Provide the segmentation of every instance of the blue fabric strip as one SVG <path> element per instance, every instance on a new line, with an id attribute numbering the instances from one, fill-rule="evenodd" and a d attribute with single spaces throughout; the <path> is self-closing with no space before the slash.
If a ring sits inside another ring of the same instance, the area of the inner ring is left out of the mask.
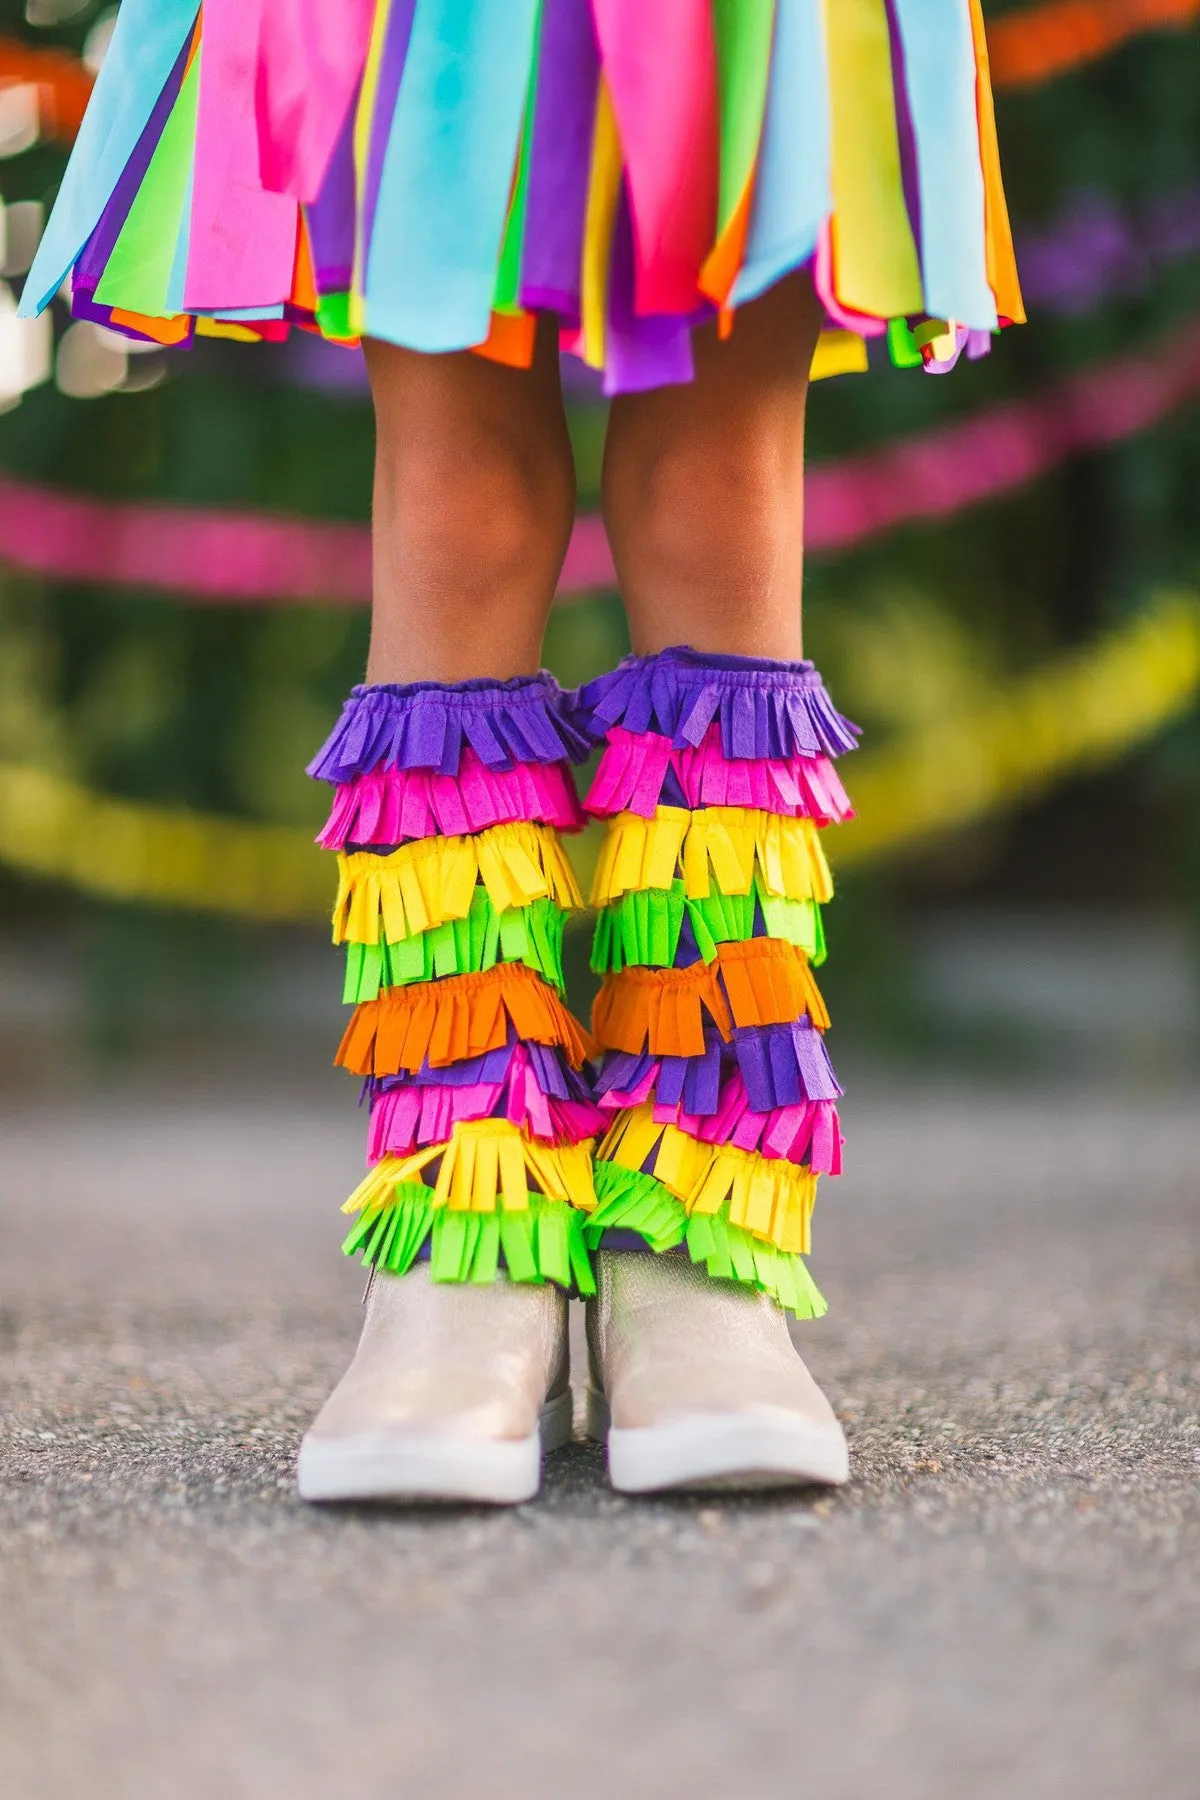
<path id="1" fill-rule="evenodd" d="M 418 0 L 395 116 L 387 147 L 366 267 L 365 324 L 367 333 L 425 352 L 451 351 L 482 343 L 489 333 L 493 292 L 522 123 L 533 47 L 537 0 Z"/>
<path id="2" fill-rule="evenodd" d="M 926 308 L 932 317 L 949 319 L 977 330 L 996 330 L 998 323 L 994 299 L 987 279 L 985 201 L 976 110 L 976 68 L 968 0 L 892 0 L 903 51 L 909 106 L 916 146 L 920 205 L 920 245 Z"/>
<path id="3" fill-rule="evenodd" d="M 821 0 L 777 0 L 774 38 L 766 108 L 744 264 L 731 294 L 735 305 L 752 299 L 813 256 L 820 226 L 831 210 L 831 132 L 827 70 Z"/>
<path id="4" fill-rule="evenodd" d="M 98 223 L 194 25 L 199 9 L 198 0 L 124 0 L 107 54 L 83 122 L 54 209 L 25 284 L 20 305 L 21 316 L 34 316 L 49 303 Z"/>

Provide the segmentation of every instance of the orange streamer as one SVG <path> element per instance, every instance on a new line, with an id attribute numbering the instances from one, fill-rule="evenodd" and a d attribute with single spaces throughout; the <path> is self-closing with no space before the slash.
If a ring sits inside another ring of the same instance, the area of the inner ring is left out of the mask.
<path id="1" fill-rule="evenodd" d="M 551 987 L 525 964 L 501 964 L 483 974 L 474 973 L 387 992 L 377 1000 L 357 1005 L 334 1061 L 357 1075 L 382 1075 L 418 1071 L 427 1059 L 431 1067 L 442 1068 L 504 1046 L 510 1021 L 521 1039 L 562 1047 L 574 1068 L 579 1068 L 595 1048 Z"/>
<path id="2" fill-rule="evenodd" d="M 684 969 L 652 969 L 633 966 L 606 977 L 593 1007 L 593 1035 L 604 1048 L 660 1056 L 696 1056 L 704 1054 L 704 1016 L 706 1012 L 727 1042 L 734 1027 L 791 1023 L 807 1014 L 818 1029 L 828 1029 L 829 1016 L 803 950 L 778 940 L 760 938 L 719 945 L 716 965 L 698 963 Z"/>
<path id="3" fill-rule="evenodd" d="M 40 119 L 43 135 L 71 142 L 80 127 L 95 78 L 83 63 L 63 51 L 50 48 L 32 48 L 14 40 L 0 40 L 0 85 L 19 83 L 33 84 L 39 88 Z"/>

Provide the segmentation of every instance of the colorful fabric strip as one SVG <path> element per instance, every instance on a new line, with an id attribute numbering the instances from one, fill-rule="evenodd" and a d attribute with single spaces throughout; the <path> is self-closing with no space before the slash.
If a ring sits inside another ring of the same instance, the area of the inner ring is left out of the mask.
<path id="1" fill-rule="evenodd" d="M 631 733 L 657 732 L 668 737 L 676 749 L 699 747 L 713 722 L 719 724 L 723 756 L 730 760 L 836 756 L 854 748 L 860 730 L 836 711 L 812 662 L 765 663 L 737 656 L 705 656 L 678 645 L 652 657 L 628 657 L 616 669 L 580 689 L 572 715 L 592 743 L 599 743 L 613 726 L 622 725 Z"/>
<path id="2" fill-rule="evenodd" d="M 592 746 L 568 716 L 564 694 L 546 672 L 502 682 L 479 680 L 452 686 L 431 682 L 356 687 L 346 702 L 339 722 L 307 771 L 314 778 L 340 784 L 384 769 L 428 769 L 450 777 L 458 776 L 468 747 L 488 770 L 510 770 L 517 764 L 548 764 L 583 760 Z"/>
<path id="3" fill-rule="evenodd" d="M 359 1004 L 346 1030 L 335 1061 L 359 1075 L 384 1075 L 421 1068 L 427 1058 L 432 1067 L 445 1067 L 505 1046 L 510 1022 L 520 1037 L 539 1043 L 561 1046 L 574 1068 L 581 1068 L 593 1046 L 551 988 L 536 973 L 520 964 L 500 964 L 486 973 L 457 976 L 442 981 L 389 991 L 376 1000 Z"/>
<path id="4" fill-rule="evenodd" d="M 634 890 L 669 889 L 679 873 L 688 898 L 706 898 L 715 889 L 727 896 L 752 893 L 757 885 L 767 894 L 789 899 L 827 902 L 833 895 L 832 879 L 813 820 L 733 807 L 717 807 L 693 811 L 685 808 L 659 807 L 650 821 L 632 813 L 619 815 L 607 824 L 590 896 L 593 907 L 604 906 Z"/>
<path id="5" fill-rule="evenodd" d="M 563 909 L 578 910 L 583 900 L 557 834 L 549 825 L 501 825 L 472 837 L 419 839 L 386 854 L 366 850 L 338 855 L 339 883 L 333 915 L 333 942 L 377 943 L 384 938 L 392 945 L 455 920 L 466 920 L 476 902 L 477 885 L 481 883 L 495 912 L 524 909 L 543 897 Z"/>
<path id="6" fill-rule="evenodd" d="M 688 898 L 681 878 L 668 889 L 631 892 L 601 911 L 597 919 L 591 964 L 595 973 L 616 972 L 629 965 L 665 968 L 679 963 L 684 929 L 690 930 L 695 956 L 710 964 L 716 960 L 719 945 L 765 935 L 802 948 L 813 967 L 825 961 L 826 947 L 820 907 L 814 900 L 779 899 L 764 893 L 757 883 L 749 894 L 728 896 L 716 891 L 701 899 Z"/>
<path id="7" fill-rule="evenodd" d="M 389 1202 L 360 1214 L 342 1246 L 344 1254 L 361 1256 L 363 1263 L 397 1276 L 405 1275 L 427 1251 L 434 1281 L 491 1284 L 502 1270 L 512 1281 L 538 1284 L 548 1280 L 587 1297 L 596 1291 L 584 1233 L 585 1214 L 576 1207 L 529 1193 L 527 1206 L 519 1212 L 467 1212 L 434 1206 L 431 1189 L 420 1182 L 394 1184 Z"/>
<path id="8" fill-rule="evenodd" d="M 564 912 L 554 901 L 542 899 L 520 909 L 497 913 L 485 888 L 477 887 L 466 918 L 452 920 L 394 944 L 385 939 L 374 944 L 348 943 L 343 1003 L 352 1004 L 376 999 L 383 989 L 463 974 L 485 972 L 500 963 L 520 963 L 536 971 L 561 991 L 565 986 L 562 964 Z"/>
<path id="9" fill-rule="evenodd" d="M 791 1023 L 806 1014 L 820 1031 L 828 1027 L 828 1015 L 804 954 L 791 945 L 763 938 L 719 945 L 715 964 L 698 963 L 689 968 L 665 970 L 631 967 L 605 979 L 593 1009 L 593 1033 L 603 1048 L 637 1053 L 647 1050 L 655 1057 L 704 1055 L 706 1013 L 725 1040 L 732 1039 L 734 1027 Z"/>
<path id="10" fill-rule="evenodd" d="M 458 774 L 449 777 L 426 769 L 384 769 L 357 777 L 337 788 L 328 822 L 316 841 L 326 849 L 341 850 L 349 844 L 393 846 L 409 840 L 476 833 L 499 824 L 540 821 L 566 833 L 581 829 L 585 820 L 566 764 L 519 764 L 508 770 L 489 770 L 469 747 L 462 752 Z"/>
<path id="11" fill-rule="evenodd" d="M 587 813 L 604 818 L 626 811 L 651 819 L 659 803 L 684 805 L 690 808 L 732 806 L 809 818 L 821 826 L 854 816 L 836 768 L 827 756 L 796 756 L 786 759 L 727 759 L 721 748 L 721 727 L 713 724 L 697 747 L 674 748 L 669 738 L 651 732 L 633 733 L 621 725 L 609 729 L 605 750 L 585 802 Z"/>

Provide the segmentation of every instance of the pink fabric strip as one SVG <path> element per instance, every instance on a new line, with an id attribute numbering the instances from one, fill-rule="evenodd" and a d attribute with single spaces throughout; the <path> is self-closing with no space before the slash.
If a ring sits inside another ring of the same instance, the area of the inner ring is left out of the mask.
<path id="1" fill-rule="evenodd" d="M 636 247 L 634 306 L 637 314 L 690 313 L 700 304 L 699 274 L 715 240 L 719 173 L 718 75 L 711 0 L 591 0 L 605 77 L 611 94 L 625 160 Z M 686 171 L 687 186 L 680 185 L 680 171 Z"/>
<path id="2" fill-rule="evenodd" d="M 316 841 L 326 849 L 341 849 L 348 841 L 363 844 L 395 844 L 414 839 L 472 834 L 502 823 L 540 820 L 567 832 L 580 830 L 584 820 L 569 770 L 564 764 L 515 766 L 511 771 L 489 771 L 470 748 L 464 750 L 458 777 L 450 777 L 424 770 L 379 770 L 336 788 L 329 820 Z"/>
<path id="3" fill-rule="evenodd" d="M 807 1162 L 814 1172 L 838 1176 L 842 1171 L 842 1141 L 835 1102 L 811 1101 L 765 1113 L 752 1112 L 740 1075 L 733 1074 L 723 1088 L 717 1113 L 704 1118 L 684 1113 L 680 1107 L 654 1106 L 655 1123 L 671 1124 L 699 1141 L 715 1145 L 730 1144 L 747 1152 L 756 1151 L 769 1160 L 787 1160 L 795 1164 Z"/>
<path id="4" fill-rule="evenodd" d="M 511 1079 L 505 1105 L 502 1083 L 457 1087 L 400 1088 L 378 1096 L 371 1107 L 367 1159 L 372 1165 L 387 1155 L 405 1156 L 423 1147 L 448 1141 L 456 1123 L 492 1117 L 503 1118 L 550 1144 L 578 1144 L 598 1135 L 605 1124 L 597 1109 L 584 1102 L 549 1098 L 539 1090 L 530 1070 L 525 1069 L 518 1079 Z"/>
<path id="5" fill-rule="evenodd" d="M 669 739 L 654 733 L 633 733 L 622 727 L 613 727 L 585 805 L 586 811 L 601 818 L 626 810 L 650 818 L 658 804 L 669 769 L 677 776 L 689 807 L 742 806 L 794 817 L 809 817 L 822 826 L 854 817 L 847 793 L 831 760 L 825 757 L 778 760 L 728 759 L 722 754 L 720 725 L 713 725 L 697 748 L 673 750 Z"/>
<path id="6" fill-rule="evenodd" d="M 194 310 L 242 309 L 284 303 L 292 293 L 299 218 L 296 200 L 264 190 L 259 173 L 259 151 L 254 109 L 254 70 L 260 20 L 275 0 L 204 0 L 196 145 L 189 243 L 183 305 Z"/>
<path id="7" fill-rule="evenodd" d="M 261 177 L 264 188 L 307 203 L 316 200 L 338 136 L 357 88 L 367 52 L 376 0 L 270 0 L 265 6 L 259 1 L 259 24 L 256 50 L 254 99 Z"/>

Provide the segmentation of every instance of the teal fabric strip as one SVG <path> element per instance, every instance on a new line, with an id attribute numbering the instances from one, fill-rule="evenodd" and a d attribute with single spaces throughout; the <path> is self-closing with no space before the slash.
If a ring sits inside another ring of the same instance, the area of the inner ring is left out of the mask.
<path id="1" fill-rule="evenodd" d="M 199 9 L 198 0 L 124 0 L 117 17 L 116 26 L 49 223 L 25 284 L 20 307 L 21 316 L 33 316 L 47 306 L 94 229 L 133 151 L 176 61 L 194 25 Z"/>
<path id="2" fill-rule="evenodd" d="M 822 0 L 777 0 L 774 41 L 765 115 L 745 257 L 731 296 L 740 305 L 760 294 L 813 255 L 820 227 L 832 208 L 831 130 Z"/>
<path id="3" fill-rule="evenodd" d="M 905 75 L 918 164 L 921 258 L 926 307 L 930 315 L 981 330 L 998 329 L 997 313 L 986 270 L 985 198 L 976 110 L 976 65 L 968 0 L 947 0 L 932 10 L 928 0 L 893 0 L 904 56 Z"/>
<path id="4" fill-rule="evenodd" d="M 534 40 L 537 0 L 418 0 L 401 88 L 387 146 L 365 278 L 366 333 L 424 352 L 450 351 L 481 343 L 487 336 L 523 118 Z"/>

